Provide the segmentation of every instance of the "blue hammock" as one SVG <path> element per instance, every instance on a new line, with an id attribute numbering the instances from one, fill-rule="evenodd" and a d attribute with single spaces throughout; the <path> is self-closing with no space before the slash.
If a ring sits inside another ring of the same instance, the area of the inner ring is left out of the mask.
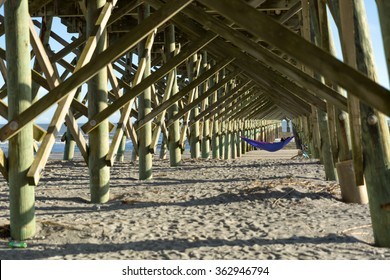
<path id="1" fill-rule="evenodd" d="M 253 146 L 257 148 L 271 152 L 274 152 L 279 150 L 285 147 L 294 137 L 295 136 L 293 136 L 285 139 L 284 141 L 271 143 L 267 142 L 258 141 L 242 137 L 241 138 Z"/>

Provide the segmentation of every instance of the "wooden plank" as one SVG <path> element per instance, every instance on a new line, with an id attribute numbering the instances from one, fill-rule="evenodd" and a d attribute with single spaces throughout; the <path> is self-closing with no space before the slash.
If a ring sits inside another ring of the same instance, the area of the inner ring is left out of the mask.
<path id="1" fill-rule="evenodd" d="M 82 126 L 82 129 L 85 133 L 90 131 L 103 120 L 107 118 L 112 114 L 124 106 L 133 98 L 137 96 L 144 90 L 157 81 L 161 79 L 176 66 L 179 65 L 194 53 L 205 46 L 218 35 L 213 35 L 215 34 L 201 38 L 199 41 L 192 44 L 186 49 L 181 52 L 176 56 L 163 65 L 149 76 L 143 80 L 141 82 L 125 95 L 124 95 L 117 100 L 113 102 L 110 106 L 98 114 L 91 120 L 87 123 Z M 1 139 L 1 134 L 0 135 L 0 141 Z"/>
<path id="2" fill-rule="evenodd" d="M 203 4 L 216 10 L 239 25 L 243 26 L 246 30 L 263 39 L 281 50 L 297 59 L 322 75 L 330 79 L 349 91 L 356 96 L 362 101 L 390 116 L 390 92 L 386 89 L 349 66 L 345 64 L 319 48 L 311 44 L 297 35 L 271 19 L 266 15 L 240 1 L 230 0 L 212 1 L 198 0 Z"/>
<path id="3" fill-rule="evenodd" d="M 33 104 L 26 110 L 18 116 L 16 116 L 0 129 L 0 141 L 5 141 L 14 135 L 22 128 L 38 115 L 44 112 L 51 106 L 65 98 L 74 90 L 112 61 L 117 59 L 122 56 L 144 38 L 153 30 L 163 24 L 168 20 L 181 11 L 184 7 L 192 2 L 192 0 L 177 0 L 179 1 L 170 2 L 162 8 L 157 11 L 150 17 L 136 27 L 129 33 L 125 35 L 114 44 L 98 55 L 83 67 L 76 73 L 63 82 L 57 87 L 49 92 L 46 96 L 42 98 Z"/>

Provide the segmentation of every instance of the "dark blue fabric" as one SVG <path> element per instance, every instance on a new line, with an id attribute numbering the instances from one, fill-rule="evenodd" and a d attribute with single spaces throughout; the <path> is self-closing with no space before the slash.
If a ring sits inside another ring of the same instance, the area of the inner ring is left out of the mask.
<path id="1" fill-rule="evenodd" d="M 271 152 L 274 152 L 279 150 L 285 147 L 294 137 L 293 135 L 292 137 L 286 138 L 284 141 L 271 143 L 259 141 L 254 140 L 243 137 L 240 137 L 244 140 L 253 146 L 257 148 Z"/>

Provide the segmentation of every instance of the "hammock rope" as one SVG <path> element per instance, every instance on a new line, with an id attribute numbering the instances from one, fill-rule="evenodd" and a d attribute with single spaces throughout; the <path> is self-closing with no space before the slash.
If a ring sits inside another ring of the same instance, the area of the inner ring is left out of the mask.
<path id="1" fill-rule="evenodd" d="M 286 138 L 284 141 L 278 142 L 273 142 L 273 143 L 258 141 L 251 139 L 243 137 L 241 137 L 243 140 L 247 142 L 253 146 L 257 148 L 271 152 L 275 152 L 279 150 L 284 148 L 294 137 L 294 136 Z"/>

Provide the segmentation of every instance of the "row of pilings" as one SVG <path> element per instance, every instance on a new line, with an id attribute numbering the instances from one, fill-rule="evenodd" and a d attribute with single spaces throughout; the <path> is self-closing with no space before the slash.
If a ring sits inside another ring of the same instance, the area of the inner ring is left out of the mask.
<path id="1" fill-rule="evenodd" d="M 8 114 L 9 123 L 2 130 L 9 140 L 8 158 L 1 157 L 0 169 L 9 182 L 11 233 L 13 239 L 22 240 L 35 236 L 35 208 L 34 185 L 38 184 L 58 132 L 65 119 L 68 128 L 65 158 L 71 159 L 75 142 L 89 168 L 91 203 L 106 203 L 109 197 L 110 181 L 110 168 L 116 160 L 123 160 L 125 138 L 131 138 L 134 147 L 133 158 L 139 160 L 139 179 L 147 180 L 153 177 L 153 158 L 161 132 L 163 136 L 161 158 L 168 150 L 171 167 L 180 166 L 186 141 L 189 141 L 191 158 L 236 158 L 251 149 L 239 136 L 271 142 L 280 136 L 280 119 L 286 116 L 293 119 L 294 129 L 300 148 L 308 150 L 312 157 L 317 158 L 324 164 L 327 180 L 340 180 L 346 169 L 354 168 L 347 181 L 353 181 L 349 189 L 366 189 L 366 196 L 369 202 L 376 245 L 390 246 L 389 230 L 390 220 L 388 183 L 390 179 L 389 174 L 390 144 L 386 116 L 348 92 L 348 96 L 328 79 L 295 61 L 295 66 L 286 66 L 267 55 L 241 37 L 230 37 L 228 41 L 248 49 L 250 54 L 259 59 L 259 55 L 278 69 L 282 69 L 283 75 L 268 72 L 268 67 L 248 59 L 247 54 L 217 39 L 213 25 L 204 14 L 202 20 L 207 32 L 200 35 L 196 32 L 202 27 L 190 23 L 186 18 L 175 19 L 193 40 L 185 51 L 177 40 L 175 26 L 171 24 L 164 26 L 165 45 L 163 49 L 158 70 L 153 69 L 152 51 L 157 29 L 170 20 L 163 16 L 178 14 L 191 0 L 173 1 L 159 10 L 160 1 L 146 1 L 155 5 L 157 16 L 153 17 L 150 6 L 137 1 L 138 27 L 137 32 L 127 34 L 120 39 L 126 46 L 125 70 L 121 79 L 117 78 L 112 66 L 108 66 L 125 52 L 120 46 L 110 48 L 106 25 L 116 1 L 88 0 L 85 11 L 85 40 L 82 51 L 74 44 L 77 59 L 74 65 L 67 65 L 67 73 L 60 75 L 50 61 L 49 53 L 45 48 L 47 35 L 38 36 L 30 21 L 27 0 L 4 2 L 6 43 Z M 327 52 L 333 53 L 332 40 L 329 31 L 325 6 L 327 2 L 339 30 L 345 62 L 375 81 L 375 71 L 362 1 L 309 1 L 301 0 L 301 36 Z M 329 101 L 329 95 L 319 98 L 308 95 L 305 89 L 285 78 L 286 72 L 316 93 L 319 86 L 313 80 L 322 82 L 344 97 L 333 102 L 340 105 L 342 99 L 349 99 L 344 111 Z M 38 137 L 36 132 L 43 132 L 32 121 L 57 101 L 58 105 L 45 136 Z M 239 21 L 230 6 L 243 5 L 231 0 L 211 1 L 198 1 Z M 31 74 L 51 91 L 49 95 L 36 101 L 36 84 L 32 83 Z M 81 115 L 88 116 L 88 123 L 81 127 L 89 136 L 88 144 L 76 122 Z M 31 72 L 30 41 L 39 66 Z M 81 100 L 78 89 L 86 82 L 88 89 L 87 100 Z M 118 124 L 111 124 L 107 117 L 120 110 L 121 115 Z M 43 140 L 38 152 L 34 155 L 34 138 Z M 219 25 L 214 25 L 225 37 L 230 35 Z M 215 43 L 209 52 L 202 49 L 211 41 Z M 378 5 L 384 10 L 389 11 L 389 6 L 378 0 Z M 158 73 L 170 69 L 161 76 L 166 78 L 158 84 Z M 184 79 L 181 65 L 185 60 L 187 73 Z M 114 126 L 115 134 L 110 145 L 109 132 Z M 302 59 L 303 49 L 294 49 L 295 54 Z M 132 66 L 133 53 L 137 54 L 137 67 Z M 384 36 L 385 50 L 388 55 L 388 36 Z M 251 29 L 260 39 L 263 31 Z M 382 24 L 383 32 L 388 35 L 387 24 Z M 248 19 L 257 11 L 248 10 Z M 245 22 L 241 22 L 248 30 L 251 26 Z M 95 67 L 87 62 L 94 58 Z M 73 75 L 68 79 L 64 78 L 73 70 Z M 108 80 L 114 89 L 108 91 Z M 186 14 L 194 15 L 195 7 Z M 381 21 L 387 22 L 386 16 L 381 15 Z M 357 202 L 363 203 L 363 197 L 359 197 Z M 134 94 L 136 87 L 143 89 Z"/>

